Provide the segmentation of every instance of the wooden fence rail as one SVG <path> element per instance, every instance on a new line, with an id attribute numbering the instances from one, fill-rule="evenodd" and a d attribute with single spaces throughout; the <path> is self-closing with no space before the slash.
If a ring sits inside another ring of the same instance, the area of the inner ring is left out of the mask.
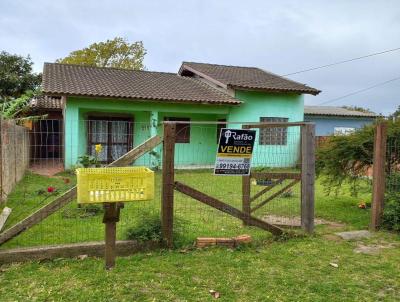
<path id="1" fill-rule="evenodd" d="M 54 200 L 38 210 L 29 216 L 10 228 L 1 233 L 0 234 L 0 245 L 6 242 L 21 233 L 42 221 L 49 216 L 70 202 L 76 197 L 77 191 L 77 187 L 75 186 Z M 135 148 L 130 151 L 109 165 L 113 167 L 126 165 L 134 161 L 147 152 L 151 150 L 162 142 L 162 138 L 159 136 L 154 136 Z"/>

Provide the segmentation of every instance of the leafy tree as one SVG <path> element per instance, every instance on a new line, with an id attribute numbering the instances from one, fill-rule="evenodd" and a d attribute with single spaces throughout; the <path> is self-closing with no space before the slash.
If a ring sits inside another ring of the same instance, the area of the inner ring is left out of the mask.
<path id="1" fill-rule="evenodd" d="M 393 119 L 399 119 L 400 117 L 400 104 L 397 108 L 389 117 Z"/>
<path id="2" fill-rule="evenodd" d="M 35 91 L 29 90 L 19 97 L 19 98 L 4 100 L 4 102 L 0 103 L 0 117 L 4 119 L 12 119 L 18 122 L 22 122 L 26 120 L 35 120 L 46 117 L 46 115 L 36 116 L 31 115 L 29 103 L 35 97 L 40 97 L 40 92 L 38 89 Z"/>
<path id="3" fill-rule="evenodd" d="M 104 42 L 94 43 L 83 49 L 71 52 L 68 56 L 62 59 L 58 59 L 56 62 L 61 63 L 82 65 L 104 67 L 114 67 L 137 70 L 144 70 L 143 60 L 146 53 L 146 51 L 141 40 L 130 44 L 127 40 L 120 37 L 115 38 Z"/>
<path id="4" fill-rule="evenodd" d="M 24 93 L 28 90 L 34 90 L 40 85 L 41 81 L 41 75 L 32 72 L 32 67 L 33 63 L 29 56 L 25 57 L 17 55 L 10 54 L 4 51 L 0 52 L 0 103 L 14 98 L 18 98 Z"/>

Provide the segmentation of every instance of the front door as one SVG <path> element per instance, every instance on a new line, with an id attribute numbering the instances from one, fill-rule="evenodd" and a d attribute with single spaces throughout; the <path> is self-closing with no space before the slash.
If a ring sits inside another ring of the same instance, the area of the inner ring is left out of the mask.
<path id="1" fill-rule="evenodd" d="M 94 156 L 96 155 L 95 146 L 99 144 L 102 145 L 102 150 L 98 156 L 98 160 L 102 163 L 110 163 L 117 159 L 132 149 L 133 143 L 133 120 L 128 118 L 91 117 L 89 117 L 88 126 L 88 154 Z"/>

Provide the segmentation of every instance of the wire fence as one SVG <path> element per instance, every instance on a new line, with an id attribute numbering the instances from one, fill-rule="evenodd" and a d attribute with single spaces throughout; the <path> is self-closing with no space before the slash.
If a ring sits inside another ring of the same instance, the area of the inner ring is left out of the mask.
<path id="1" fill-rule="evenodd" d="M 389 137 L 387 141 L 386 150 L 387 150 L 386 157 L 386 192 L 390 194 L 391 193 L 400 193 L 400 138 L 396 137 Z"/>
<path id="2" fill-rule="evenodd" d="M 29 170 L 13 192 L 9 194 L 5 205 L 13 210 L 2 231 L 16 224 L 76 185 L 76 176 L 74 171 L 77 166 L 105 166 L 156 134 L 163 136 L 163 125 L 150 122 L 136 122 L 118 119 L 105 120 L 99 119 L 81 120 L 64 129 L 64 122 L 57 120 L 42 120 L 30 125 L 30 165 Z M 241 176 L 218 176 L 213 174 L 219 134 L 222 126 L 215 123 L 197 125 L 193 124 L 184 124 L 177 131 L 177 142 L 175 148 L 175 180 L 190 186 L 241 210 L 243 201 Z M 102 205 L 79 206 L 73 199 L 71 202 L 36 225 L 0 246 L 0 249 L 62 244 L 104 240 L 103 211 Z M 241 221 L 180 193 L 176 192 L 174 204 L 174 219 L 177 244 L 189 245 L 198 237 L 229 237 L 244 234 L 250 234 L 256 239 L 262 239 L 269 236 L 266 232 L 252 227 L 244 227 Z M 252 162 L 252 172 L 277 172 L 300 173 L 301 163 L 301 135 L 300 126 L 256 129 L 256 137 Z M 153 200 L 125 203 L 117 229 L 117 239 L 135 239 L 128 237 L 133 229 L 140 230 L 132 233 L 141 235 L 145 239 L 151 239 L 161 228 L 159 224 L 162 180 L 162 143 L 132 163 L 136 165 L 149 167 L 155 171 L 155 195 Z M 267 192 L 252 202 L 253 208 L 269 197 L 276 195 L 269 202 L 254 211 L 253 215 L 268 222 L 289 227 L 296 227 L 300 225 L 300 202 L 301 198 L 300 181 L 285 190 L 291 179 L 265 177 L 263 178 L 251 178 L 251 197 L 268 188 Z M 239 123 L 227 127 L 241 128 Z"/>
<path id="3" fill-rule="evenodd" d="M 242 211 L 243 200 L 242 185 L 242 176 L 228 176 L 214 175 L 213 171 L 217 150 L 217 143 L 220 129 L 219 125 L 212 124 L 208 125 L 190 125 L 190 142 L 175 144 L 175 180 L 191 187 Z M 300 172 L 301 161 L 300 156 L 300 127 L 254 129 L 256 133 L 255 144 L 251 164 L 253 172 Z M 186 229 L 195 237 L 228 237 L 250 232 L 254 237 L 261 238 L 267 236 L 266 232 L 255 228 L 243 227 L 243 222 L 180 193 L 176 193 L 174 203 L 175 215 L 178 219 L 178 224 L 182 224 L 181 220 L 188 221 Z M 267 178 L 259 179 L 251 177 L 251 197 L 270 187 L 269 192 L 261 196 L 252 202 L 253 209 L 264 200 L 280 191 L 283 192 L 255 211 L 251 214 L 268 222 L 289 227 L 300 226 L 300 183 L 282 191 L 292 180 Z M 241 128 L 242 125 L 235 124 L 230 127 Z M 182 129 L 177 129 L 177 134 L 179 138 L 179 131 L 186 131 Z"/>

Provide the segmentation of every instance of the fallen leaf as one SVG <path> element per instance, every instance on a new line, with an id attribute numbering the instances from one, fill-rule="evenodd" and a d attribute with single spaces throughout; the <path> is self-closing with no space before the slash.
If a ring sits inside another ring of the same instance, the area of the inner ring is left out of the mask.
<path id="1" fill-rule="evenodd" d="M 213 290 L 209 290 L 209 293 L 214 297 L 212 298 L 216 298 L 216 299 L 220 298 L 220 293 L 217 291 Z"/>
<path id="2" fill-rule="evenodd" d="M 331 263 L 333 262 L 329 263 L 332 267 L 338 268 L 340 266 L 336 263 Z"/>

